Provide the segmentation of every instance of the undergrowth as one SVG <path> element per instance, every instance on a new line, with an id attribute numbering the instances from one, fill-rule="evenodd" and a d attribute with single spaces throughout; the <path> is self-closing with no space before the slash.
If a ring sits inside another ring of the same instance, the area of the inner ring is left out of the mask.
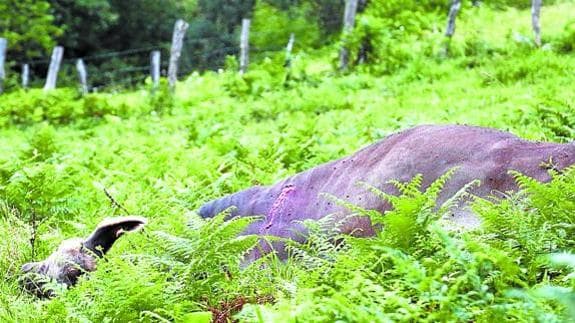
<path id="1" fill-rule="evenodd" d="M 552 171 L 552 182 L 544 184 L 515 173 L 521 192 L 507 193 L 502 200 L 476 199 L 471 206 L 484 225 L 472 232 L 458 233 L 446 230 L 442 217 L 448 207 L 434 204 L 450 173 L 423 191 L 420 176 L 407 183 L 395 183 L 402 196 L 388 196 L 364 184 L 364 188 L 395 207 L 384 215 L 346 205 L 358 214 L 370 217 L 381 229 L 375 237 L 361 239 L 339 235 L 329 217 L 316 223 L 306 221 L 310 234 L 307 244 L 285 242 L 292 257 L 281 261 L 272 254 L 250 263 L 242 258 L 275 238 L 237 235 L 259 218 L 229 219 L 226 213 L 205 221 L 192 212 L 208 200 L 255 185 L 272 183 L 295 173 L 345 155 L 401 129 L 424 123 L 455 123 L 487 126 L 509 131 L 529 140 L 573 141 L 575 124 L 572 114 L 573 101 L 573 23 L 565 13 L 575 8 L 571 2 L 558 2 L 543 8 L 543 48 L 530 44 L 528 10 L 465 6 L 446 56 L 441 31 L 433 26 L 440 12 L 391 12 L 409 24 L 396 26 L 387 16 L 391 7 L 368 11 L 358 18 L 358 32 L 346 40 L 353 51 L 361 45 L 361 36 L 369 35 L 385 46 L 377 48 L 369 65 L 354 66 L 346 73 L 334 72 L 336 45 L 308 52 L 296 50 L 289 71 L 283 65 L 283 52 L 251 65 L 247 75 L 237 76 L 235 60 L 229 59 L 226 71 L 194 74 L 179 83 L 173 95 L 163 83 L 155 92 L 147 87 L 127 93 L 81 95 L 72 89 L 19 91 L 0 95 L 0 237 L 0 322 L 127 322 L 199 322 L 237 320 L 267 322 L 508 321 L 559 322 L 572 320 L 575 314 L 574 212 L 575 170 Z M 51 300 L 38 300 L 24 293 L 17 283 L 21 264 L 46 257 L 65 238 L 88 235 L 103 218 L 127 213 L 145 215 L 150 221 L 144 233 L 122 236 L 96 271 Z M 412 0 L 406 10 L 419 7 Z"/>

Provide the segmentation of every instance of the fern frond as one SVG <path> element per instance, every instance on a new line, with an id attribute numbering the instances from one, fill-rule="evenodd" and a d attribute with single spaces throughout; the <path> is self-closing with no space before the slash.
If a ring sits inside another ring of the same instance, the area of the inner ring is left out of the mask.
<path id="1" fill-rule="evenodd" d="M 389 194 L 384 192 L 378 188 L 366 182 L 359 182 L 356 184 L 363 187 L 366 189 L 377 196 L 381 199 L 388 202 L 389 203 L 393 206 L 399 199 L 399 197 L 395 195 Z M 397 182 L 398 185 L 408 185 L 400 182 Z M 395 185 L 392 180 L 388 183 Z"/>
<path id="2" fill-rule="evenodd" d="M 191 212 L 187 214 L 187 225 L 189 229 L 193 231 L 198 230 L 199 230 L 206 224 L 204 219 L 198 214 L 194 212 Z"/>
<path id="3" fill-rule="evenodd" d="M 397 180 L 391 180 L 386 182 L 392 185 L 397 188 L 402 195 L 410 196 L 414 196 L 418 194 L 422 184 L 423 178 L 422 174 L 417 174 L 408 182 L 401 182 Z"/>
<path id="4" fill-rule="evenodd" d="M 479 187 L 481 184 L 481 180 L 474 180 L 466 184 L 451 197 L 446 201 L 443 204 L 438 211 L 437 210 L 438 215 L 443 215 L 447 213 L 452 209 L 456 207 L 460 204 L 464 202 L 469 202 L 464 199 L 472 199 L 476 197 L 469 192 L 471 189 Z"/>
<path id="5" fill-rule="evenodd" d="M 206 240 L 211 242 L 220 241 L 224 241 L 233 239 L 237 237 L 241 232 L 245 231 L 250 224 L 260 221 L 262 217 L 253 216 L 251 217 L 235 217 L 228 220 L 222 223 L 217 226 L 211 223 L 200 232 L 206 234 Z"/>
<path id="6" fill-rule="evenodd" d="M 540 182 L 535 179 L 525 175 L 517 171 L 511 170 L 510 169 L 509 173 L 512 177 L 513 176 L 518 185 L 520 189 L 528 189 L 537 187 L 537 186 L 542 183 Z"/>
<path id="7" fill-rule="evenodd" d="M 372 210 L 363 208 L 354 204 L 341 199 L 333 195 L 326 193 L 322 193 L 319 195 L 335 203 L 348 209 L 355 213 L 351 215 L 356 215 L 367 216 L 373 221 L 377 223 L 381 222 L 382 214 L 376 210 Z"/>
<path id="8" fill-rule="evenodd" d="M 179 259 L 186 260 L 191 259 L 196 253 L 196 248 L 197 244 L 191 239 L 184 238 L 171 235 L 164 232 L 159 232 L 152 232 L 156 237 L 163 241 L 163 245 L 166 250 L 170 255 Z"/>
<path id="9" fill-rule="evenodd" d="M 459 168 L 460 167 L 453 167 L 446 172 L 433 182 L 426 190 L 426 196 L 427 194 L 430 199 L 437 199 L 437 198 L 446 184 L 453 175 Z"/>

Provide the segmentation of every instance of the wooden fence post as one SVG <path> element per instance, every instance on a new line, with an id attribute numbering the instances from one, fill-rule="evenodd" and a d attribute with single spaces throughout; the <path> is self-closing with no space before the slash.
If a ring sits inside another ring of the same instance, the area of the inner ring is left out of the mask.
<path id="1" fill-rule="evenodd" d="M 532 24 L 534 35 L 534 40 L 537 47 L 541 47 L 540 22 L 540 13 L 542 2 L 542 0 L 532 0 L 531 12 L 532 18 Z"/>
<path id="2" fill-rule="evenodd" d="M 160 76 L 161 54 L 160 50 L 156 50 L 151 52 L 150 57 L 150 72 L 154 90 L 157 86 L 158 88 Z"/>
<path id="3" fill-rule="evenodd" d="M 181 55 L 183 44 L 183 40 L 189 24 L 182 19 L 178 19 L 175 24 L 173 33 L 168 71 L 168 81 L 170 88 L 174 88 L 177 80 L 177 76 L 178 62 Z"/>
<path id="4" fill-rule="evenodd" d="M 49 91 L 55 89 L 57 80 L 57 75 L 59 71 L 63 56 L 64 48 L 61 46 L 56 46 L 53 50 L 45 85 L 44 87 L 44 91 Z"/>
<path id="5" fill-rule="evenodd" d="M 89 89 L 88 87 L 87 78 L 87 70 L 83 60 L 82 59 L 78 59 L 76 63 L 76 67 L 78 74 L 81 87 L 82 94 L 87 94 Z"/>
<path id="6" fill-rule="evenodd" d="M 291 33 L 286 48 L 286 57 L 284 66 L 289 68 L 291 66 L 292 52 L 295 40 L 295 34 L 293 33 Z"/>
<path id="7" fill-rule="evenodd" d="M 242 26 L 240 40 L 240 74 L 244 74 L 247 70 L 249 62 L 249 35 L 250 23 L 251 23 L 250 19 L 243 18 L 242 21 Z"/>
<path id="8" fill-rule="evenodd" d="M 445 34 L 446 39 L 444 43 L 444 48 L 442 49 L 441 56 L 446 57 L 449 55 L 450 50 L 451 40 L 454 34 L 456 26 L 456 19 L 459 12 L 461 8 L 461 0 L 452 0 L 450 8 L 448 15 L 448 19 Z"/>
<path id="9" fill-rule="evenodd" d="M 7 39 L 3 38 L 0 38 L 0 93 L 4 92 L 3 91 L 4 82 L 5 78 L 5 65 L 4 67 L 7 48 Z"/>
<path id="10" fill-rule="evenodd" d="M 27 89 L 29 84 L 29 75 L 30 71 L 29 68 L 29 64 L 26 63 L 22 65 L 22 77 L 21 82 L 22 80 L 22 87 L 25 89 Z"/>
<path id="11" fill-rule="evenodd" d="M 344 12 L 343 23 L 343 35 L 344 43 L 340 51 L 340 70 L 344 70 L 347 69 L 349 61 L 349 50 L 346 46 L 345 41 L 347 36 L 353 29 L 355 21 L 355 17 L 357 10 L 358 0 L 346 0 L 346 4 Z"/>
<path id="12" fill-rule="evenodd" d="M 459 11 L 461 7 L 461 0 L 453 0 L 451 4 L 451 5 L 448 16 L 448 22 L 445 34 L 446 37 L 451 38 L 453 35 L 455 31 L 456 23 L 456 18 Z"/>

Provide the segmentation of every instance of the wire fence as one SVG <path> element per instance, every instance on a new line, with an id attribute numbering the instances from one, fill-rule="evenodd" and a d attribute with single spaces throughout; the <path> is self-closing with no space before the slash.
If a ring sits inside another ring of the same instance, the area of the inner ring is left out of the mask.
<path id="1" fill-rule="evenodd" d="M 154 46 L 147 46 L 116 51 L 102 52 L 81 57 L 68 57 L 64 48 L 64 56 L 60 61 L 57 73 L 57 83 L 58 87 L 69 86 L 82 86 L 78 83 L 79 77 L 75 67 L 79 59 L 86 65 L 87 81 L 86 87 L 91 91 L 104 91 L 109 88 L 130 87 L 141 85 L 154 72 L 151 63 L 151 53 L 158 50 L 161 54 L 161 61 L 159 66 L 160 76 L 167 76 L 172 48 L 172 44 L 165 43 Z M 179 58 L 176 76 L 182 78 L 196 71 L 217 70 L 225 67 L 226 57 L 230 55 L 240 57 L 241 48 L 238 35 L 221 35 L 202 37 L 191 37 L 184 38 L 183 50 Z M 15 71 L 21 73 L 19 86 L 27 88 L 41 87 L 47 77 L 53 59 L 49 57 L 11 63 L 16 66 Z M 282 56 L 290 37 L 286 37 L 285 44 L 263 46 L 259 40 L 258 44 L 249 46 L 249 55 L 253 58 L 272 55 L 281 52 Z M 272 31 L 258 31 L 249 33 L 249 39 L 265 39 L 274 38 L 279 32 L 271 30 Z"/>
<path id="2" fill-rule="evenodd" d="M 159 67 L 160 76 L 167 76 L 174 45 L 166 42 L 153 46 L 146 46 L 116 51 L 101 52 L 80 57 L 68 57 L 64 48 L 64 53 L 57 64 L 56 77 L 58 86 L 80 86 L 85 87 L 92 91 L 100 91 L 121 86 L 131 87 L 143 83 L 154 71 L 151 60 L 151 52 L 160 51 L 161 60 Z M 184 40 L 182 53 L 175 55 L 179 57 L 175 76 L 181 78 L 196 71 L 215 70 L 224 68 L 226 57 L 230 55 L 237 57 L 241 60 L 241 54 L 242 48 L 239 35 L 225 34 L 201 37 L 195 37 L 189 34 Z M 41 87 L 46 80 L 53 64 L 53 56 L 25 61 L 15 62 L 16 72 L 20 72 L 20 87 L 28 88 L 35 87 Z M 262 46 L 261 41 L 267 39 L 272 39 L 277 43 L 278 30 L 249 31 L 249 39 L 259 39 L 258 44 L 245 46 L 249 49 L 247 54 L 253 58 L 272 55 L 281 51 L 281 56 L 289 40 L 289 36 L 284 40 L 285 44 L 278 45 Z M 79 76 L 76 65 L 78 60 L 82 60 L 87 78 L 87 84 L 78 84 Z M 328 24 L 342 23 L 340 18 L 322 22 Z M 0 85 L 0 94 L 2 90 Z"/>
<path id="3" fill-rule="evenodd" d="M 88 75 L 88 84 L 80 84 L 83 89 L 89 87 L 102 89 L 124 85 L 134 86 L 141 83 L 152 74 L 152 78 L 156 83 L 160 75 L 167 76 L 172 87 L 177 78 L 184 77 L 194 71 L 215 70 L 223 68 L 227 56 L 232 55 L 239 58 L 239 72 L 243 73 L 247 68 L 250 55 L 256 57 L 271 55 L 280 51 L 291 51 L 294 42 L 288 47 L 288 37 L 278 42 L 277 36 L 282 33 L 275 30 L 249 32 L 249 19 L 247 25 L 242 22 L 241 35 L 222 34 L 203 37 L 188 37 L 175 48 L 174 43 L 161 43 L 157 45 L 98 53 L 81 57 L 64 57 L 53 54 L 51 58 L 45 58 L 16 63 L 22 66 L 22 87 L 37 86 L 46 80 L 58 78 L 58 84 L 68 86 L 83 79 Z M 344 39 L 354 26 L 358 0 L 346 0 L 343 20 L 337 17 L 330 19 L 320 19 L 323 26 L 340 25 Z M 460 8 L 460 0 L 453 0 L 450 7 L 446 32 L 447 39 L 445 53 L 448 53 L 449 43 L 455 29 L 455 21 Z M 539 18 L 541 1 L 533 1 L 531 11 L 536 46 L 541 46 Z M 6 40 L 0 37 L 0 93 L 2 93 L 5 78 Z M 346 69 L 349 59 L 349 54 L 344 41 L 339 51 L 340 69 Z M 186 35 L 188 24 L 179 19 L 174 28 L 174 42 L 178 25 L 185 26 L 181 39 Z M 151 57 L 152 52 L 160 53 L 162 61 L 154 63 Z M 266 39 L 275 45 L 261 46 L 261 42 Z M 306 30 L 298 30 L 300 36 L 306 37 Z M 292 54 L 286 52 L 286 66 L 290 66 L 287 61 Z M 249 37 L 260 40 L 251 45 Z M 44 89 L 49 89 L 47 80 Z M 84 70 L 84 74 L 80 70 L 80 65 Z M 474 6 L 480 2 L 473 1 Z"/>

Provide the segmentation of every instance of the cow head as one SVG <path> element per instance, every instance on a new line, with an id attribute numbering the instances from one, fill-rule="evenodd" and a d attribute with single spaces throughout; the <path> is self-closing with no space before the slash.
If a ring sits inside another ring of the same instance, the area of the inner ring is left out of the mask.
<path id="1" fill-rule="evenodd" d="M 97 259 L 103 257 L 112 246 L 117 239 L 126 232 L 134 231 L 139 229 L 147 223 L 146 219 L 142 217 L 132 216 L 107 219 L 100 223 L 90 236 L 85 239 L 79 238 L 74 238 L 66 240 L 60 244 L 56 251 L 43 261 L 24 264 L 21 269 L 24 274 L 20 282 L 27 291 L 41 297 L 50 297 L 55 295 L 54 290 L 46 285 L 49 282 L 56 282 L 64 285 L 68 287 L 74 285 L 82 274 L 96 270 Z"/>

